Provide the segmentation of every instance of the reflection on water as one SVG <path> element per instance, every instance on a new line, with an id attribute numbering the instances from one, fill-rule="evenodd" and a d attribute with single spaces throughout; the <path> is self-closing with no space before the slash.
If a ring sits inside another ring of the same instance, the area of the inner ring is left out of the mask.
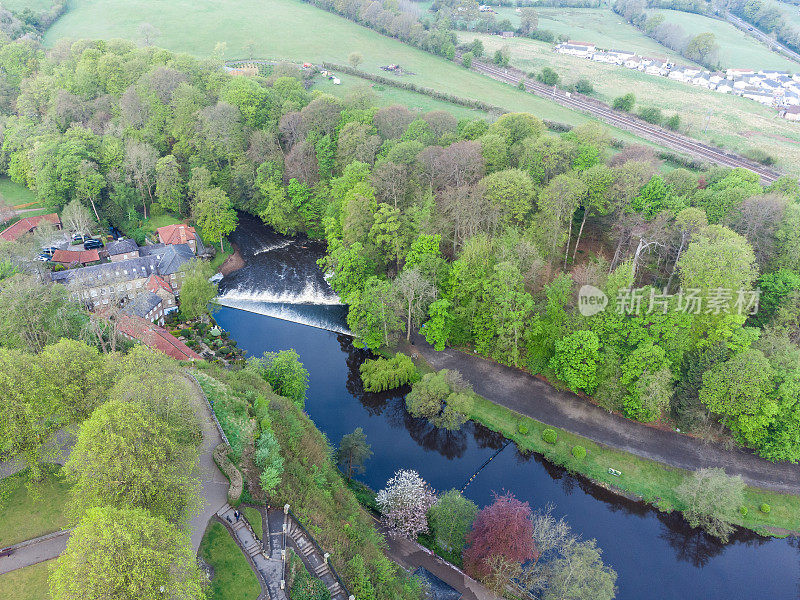
<path id="1" fill-rule="evenodd" d="M 553 502 L 556 516 L 564 516 L 584 538 L 596 538 L 606 561 L 618 571 L 619 599 L 717 600 L 742 599 L 798 599 L 799 582 L 797 541 L 764 538 L 741 530 L 725 545 L 688 526 L 680 515 L 664 514 L 651 507 L 614 494 L 535 455 L 521 453 L 511 444 L 484 468 L 464 493 L 481 506 L 491 501 L 492 494 L 507 489 L 536 508 Z M 415 468 L 437 490 L 458 488 L 506 442 L 502 436 L 470 422 L 458 432 L 439 431 L 423 420 L 411 417 L 405 410 L 405 389 L 379 394 L 364 393 L 358 368 L 369 353 L 353 346 L 349 337 L 227 307 L 217 312 L 216 319 L 250 355 L 294 347 L 311 375 L 306 411 L 334 445 L 357 427 L 363 427 L 374 453 L 361 480 L 377 490 L 398 468 Z M 278 273 L 310 273 L 315 267 L 315 255 L 292 255 L 292 270 L 283 270 L 273 264 Z M 271 281 L 274 272 L 251 270 L 245 277 L 252 281 Z M 293 243 L 258 255 L 277 255 L 294 249 Z M 250 243 L 268 245 L 253 228 Z M 279 244 L 275 234 L 268 234 L 273 244 Z M 232 275 L 225 285 L 236 284 Z"/>

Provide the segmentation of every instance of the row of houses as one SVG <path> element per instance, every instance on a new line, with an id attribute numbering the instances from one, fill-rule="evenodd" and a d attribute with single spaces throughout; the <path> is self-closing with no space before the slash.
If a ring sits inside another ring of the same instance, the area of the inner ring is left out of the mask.
<path id="1" fill-rule="evenodd" d="M 670 79 L 719 92 L 741 96 L 768 106 L 773 106 L 791 114 L 800 114 L 800 110 L 786 110 L 792 107 L 800 107 L 800 74 L 774 70 L 730 69 L 712 72 L 698 67 L 675 64 L 664 58 L 640 56 L 631 51 L 601 49 L 589 42 L 571 40 L 554 47 L 556 52 L 602 63 L 618 65 L 631 69 L 635 69 L 650 75 L 666 77 Z"/>
<path id="2" fill-rule="evenodd" d="M 114 306 L 121 305 L 125 314 L 146 319 L 150 322 L 163 325 L 165 316 L 178 309 L 178 299 L 185 275 L 181 268 L 194 258 L 198 245 L 198 239 L 194 228 L 183 224 L 158 229 L 160 243 L 140 246 L 132 239 L 123 239 L 108 243 L 105 252 L 109 261 L 52 272 L 51 277 L 53 282 L 68 286 L 73 296 L 80 300 L 91 310 L 104 310 Z M 58 250 L 53 258 L 59 257 Z"/>

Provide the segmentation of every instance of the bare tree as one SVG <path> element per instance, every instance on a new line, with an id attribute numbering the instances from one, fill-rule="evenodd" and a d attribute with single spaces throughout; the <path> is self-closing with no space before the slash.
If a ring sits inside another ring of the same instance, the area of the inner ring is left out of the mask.
<path id="1" fill-rule="evenodd" d="M 309 141 L 304 141 L 297 143 L 287 155 L 285 159 L 285 170 L 284 177 L 287 182 L 294 178 L 310 185 L 316 183 L 319 178 L 319 174 L 315 148 Z"/>
<path id="2" fill-rule="evenodd" d="M 371 176 L 371 182 L 376 192 L 378 199 L 397 208 L 401 200 L 405 199 L 408 188 L 408 181 L 407 168 L 403 165 L 388 161 L 384 161 L 375 167 Z"/>
<path id="3" fill-rule="evenodd" d="M 153 202 L 153 189 L 155 182 L 155 168 L 158 158 L 158 152 L 147 143 L 130 140 L 126 143 L 125 149 L 124 166 L 129 178 L 137 188 L 142 198 L 144 219 L 147 219 L 147 210 L 148 202 Z"/>
<path id="4" fill-rule="evenodd" d="M 435 298 L 436 289 L 433 285 L 422 273 L 417 267 L 403 271 L 394 282 L 404 303 L 407 323 L 407 342 L 410 338 L 412 323 L 419 325 L 427 311 L 428 304 Z"/>
<path id="5" fill-rule="evenodd" d="M 378 110 L 373 119 L 373 123 L 375 126 L 379 135 L 384 139 L 392 139 L 399 138 L 405 131 L 408 126 L 414 119 L 414 115 L 407 107 L 400 105 L 392 105 Z"/>
<path id="6" fill-rule="evenodd" d="M 138 32 L 143 44 L 146 46 L 151 46 L 160 35 L 159 29 L 147 22 L 142 22 L 138 28 Z"/>
<path id="7" fill-rule="evenodd" d="M 91 230 L 92 218 L 88 209 L 76 198 L 69 202 L 62 211 L 61 219 L 67 230 L 72 233 L 88 234 Z"/>
<path id="8" fill-rule="evenodd" d="M 775 255 L 776 235 L 778 229 L 783 220 L 788 202 L 785 196 L 777 194 L 765 194 L 745 199 L 742 203 L 737 215 L 732 219 L 732 228 L 746 238 L 753 248 L 760 267 L 768 265 Z"/>
<path id="9" fill-rule="evenodd" d="M 280 118 L 278 128 L 279 134 L 284 146 L 287 150 L 291 149 L 295 144 L 302 139 L 303 123 L 303 119 L 300 112 L 291 112 L 285 114 Z"/>

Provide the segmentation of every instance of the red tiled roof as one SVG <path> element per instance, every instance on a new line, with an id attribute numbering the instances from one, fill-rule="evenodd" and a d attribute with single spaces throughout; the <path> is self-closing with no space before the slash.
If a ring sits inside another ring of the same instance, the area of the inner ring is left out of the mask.
<path id="1" fill-rule="evenodd" d="M 50 214 L 28 217 L 22 219 L 0 232 L 0 238 L 9 241 L 14 241 L 18 239 L 23 235 L 30 232 L 37 227 L 42 220 L 46 220 L 60 227 L 61 222 L 59 216 L 55 213 Z"/>
<path id="2" fill-rule="evenodd" d="M 203 360 L 203 358 L 166 330 L 142 318 L 128 315 L 124 315 L 119 318 L 119 329 L 122 333 L 143 343 L 150 348 L 161 352 L 177 360 Z"/>
<path id="3" fill-rule="evenodd" d="M 196 240 L 196 232 L 194 228 L 182 223 L 169 225 L 157 229 L 160 241 L 165 244 L 184 244 L 191 240 Z"/>
<path id="4" fill-rule="evenodd" d="M 53 255 L 51 262 L 68 265 L 75 264 L 83 264 L 100 261 L 98 249 L 93 249 L 91 250 L 83 250 L 79 251 L 65 250 L 56 250 Z"/>
<path id="5" fill-rule="evenodd" d="M 146 286 L 148 290 L 155 293 L 159 288 L 164 290 L 170 293 L 170 294 L 174 293 L 169 283 L 164 280 L 160 276 L 153 274 L 148 278 Z"/>

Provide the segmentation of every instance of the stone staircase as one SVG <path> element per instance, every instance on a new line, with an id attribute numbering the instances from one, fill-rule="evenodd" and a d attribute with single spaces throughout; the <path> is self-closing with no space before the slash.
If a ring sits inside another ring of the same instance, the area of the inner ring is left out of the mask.
<path id="1" fill-rule="evenodd" d="M 326 556 L 322 555 L 308 535 L 290 515 L 284 515 L 287 535 L 289 539 L 308 570 L 322 581 L 331 593 L 332 600 L 348 600 L 348 596 L 331 569 Z"/>

